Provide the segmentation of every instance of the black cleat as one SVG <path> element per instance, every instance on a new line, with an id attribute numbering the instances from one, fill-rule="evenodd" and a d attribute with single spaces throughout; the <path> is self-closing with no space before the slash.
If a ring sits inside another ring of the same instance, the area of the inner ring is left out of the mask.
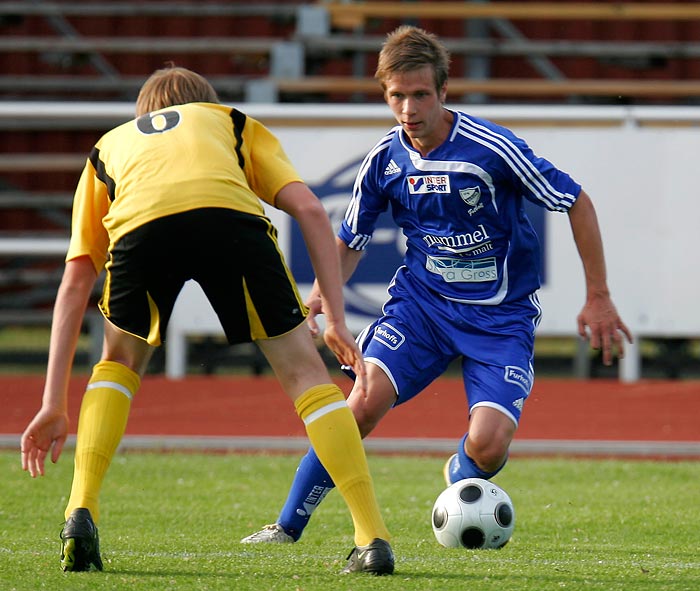
<path id="1" fill-rule="evenodd" d="M 73 511 L 67 520 L 60 535 L 62 541 L 61 560 L 61 567 L 64 572 L 75 572 L 95 570 L 102 571 L 103 565 L 100 554 L 98 531 L 88 509 L 84 508 L 78 508 Z"/>
<path id="2" fill-rule="evenodd" d="M 369 545 L 365 546 L 355 547 L 348 556 L 348 563 L 341 573 L 345 574 L 359 572 L 364 572 L 376 575 L 389 575 L 394 573 L 394 554 L 388 542 L 379 538 L 375 538 Z"/>

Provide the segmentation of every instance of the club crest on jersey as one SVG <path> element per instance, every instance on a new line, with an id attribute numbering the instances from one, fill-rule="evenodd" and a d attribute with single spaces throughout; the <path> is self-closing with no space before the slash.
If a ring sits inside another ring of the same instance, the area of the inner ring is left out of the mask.
<path id="1" fill-rule="evenodd" d="M 480 203 L 481 193 L 480 187 L 478 186 L 461 189 L 459 189 L 459 194 L 463 201 L 469 206 L 468 212 L 470 216 L 474 215 L 478 211 L 484 207 L 483 203 Z"/>
<path id="2" fill-rule="evenodd" d="M 463 189 L 459 189 L 460 196 L 465 203 L 470 206 L 474 206 L 479 202 L 481 195 L 480 187 L 478 186 Z"/>
<path id="3" fill-rule="evenodd" d="M 411 194 L 449 193 L 450 191 L 449 175 L 414 175 L 407 177 L 409 192 Z"/>

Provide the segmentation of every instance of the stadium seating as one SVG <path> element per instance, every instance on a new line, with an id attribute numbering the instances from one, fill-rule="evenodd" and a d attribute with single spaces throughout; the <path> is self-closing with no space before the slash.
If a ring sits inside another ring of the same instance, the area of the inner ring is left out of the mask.
<path id="1" fill-rule="evenodd" d="M 5 2 L 0 5 L 0 98 L 132 100 L 142 81 L 152 70 L 170 61 L 192 68 L 211 78 L 226 100 L 309 102 L 336 100 L 382 101 L 371 80 L 378 49 L 385 34 L 400 23 L 416 23 L 440 35 L 453 54 L 452 82 L 456 90 L 470 101 L 527 100 L 617 102 L 651 101 L 684 102 L 697 97 L 697 88 L 688 82 L 700 78 L 700 4 L 687 2 L 443 2 L 439 1 L 371 2 L 328 1 L 313 3 L 271 0 L 252 3 L 210 1 L 160 2 Z"/>
<path id="2" fill-rule="evenodd" d="M 385 2 L 262 0 L 252 3 L 220 1 L 163 0 L 110 2 L 57 0 L 52 2 L 0 2 L 0 103 L 22 102 L 37 112 L 22 118 L 0 118 L 0 327 L 27 321 L 27 311 L 36 310 L 47 323 L 62 259 L 50 249 L 51 240 L 68 238 L 71 195 L 87 152 L 106 126 L 105 118 L 93 119 L 88 113 L 54 119 L 39 117 L 46 101 L 132 102 L 147 74 L 169 62 L 192 68 L 209 77 L 225 102 L 292 103 L 381 103 L 381 91 L 372 76 L 384 35 L 401 23 L 418 24 L 440 35 L 453 55 L 449 98 L 454 102 L 489 104 L 504 103 L 642 105 L 696 105 L 700 96 L 700 4 L 695 2 L 579 2 L 421 1 Z M 12 250 L 20 237 L 40 244 L 30 255 L 25 246 Z M 116 123 L 130 115 L 120 111 L 110 123 Z"/>

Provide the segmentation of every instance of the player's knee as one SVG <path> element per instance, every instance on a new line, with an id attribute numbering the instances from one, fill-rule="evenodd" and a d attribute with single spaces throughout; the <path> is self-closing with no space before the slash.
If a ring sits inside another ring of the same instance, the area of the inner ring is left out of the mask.
<path id="1" fill-rule="evenodd" d="M 476 463 L 477 467 L 485 472 L 495 472 L 501 468 L 506 460 L 508 455 L 508 451 L 509 441 L 504 440 L 496 437 L 490 437 L 482 435 L 472 438 L 471 433 L 467 440 L 467 455 Z"/>
<path id="2" fill-rule="evenodd" d="M 489 473 L 494 473 L 500 470 L 507 459 L 507 454 L 488 453 L 482 454 L 472 458 L 478 467 L 483 471 Z"/>

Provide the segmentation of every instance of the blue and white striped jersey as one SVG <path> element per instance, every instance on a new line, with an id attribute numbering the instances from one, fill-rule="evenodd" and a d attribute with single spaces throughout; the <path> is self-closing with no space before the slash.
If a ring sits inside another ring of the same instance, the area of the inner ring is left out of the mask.
<path id="1" fill-rule="evenodd" d="M 378 216 L 390 206 L 393 218 L 406 236 L 407 246 L 404 262 L 412 279 L 431 291 L 458 302 L 492 305 L 525 297 L 540 288 L 539 241 L 524 211 L 524 198 L 550 210 L 565 212 L 573 205 L 582 187 L 547 160 L 536 156 L 526 143 L 502 126 L 455 111 L 453 128 L 447 140 L 424 158 L 406 140 L 400 126 L 395 127 L 377 143 L 364 160 L 356 178 L 352 197 L 338 235 L 351 248 L 362 251 L 370 241 Z"/>

